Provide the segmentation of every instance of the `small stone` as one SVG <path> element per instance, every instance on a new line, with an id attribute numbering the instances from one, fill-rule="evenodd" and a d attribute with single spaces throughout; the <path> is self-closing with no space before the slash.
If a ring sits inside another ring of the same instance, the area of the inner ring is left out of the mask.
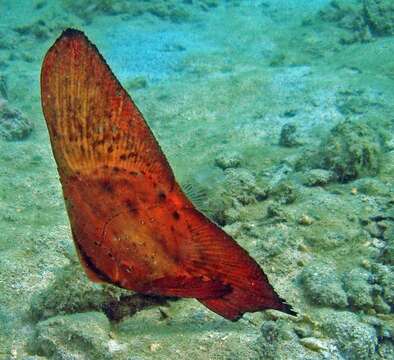
<path id="1" fill-rule="evenodd" d="M 126 89 L 131 90 L 137 90 L 145 88 L 148 86 L 147 80 L 142 76 L 139 76 L 132 79 L 126 81 L 125 85 Z"/>
<path id="2" fill-rule="evenodd" d="M 309 225 L 313 224 L 314 220 L 313 218 L 305 214 L 303 215 L 302 215 L 298 222 L 299 222 L 299 224 L 308 226 Z"/>
<path id="3" fill-rule="evenodd" d="M 162 346 L 158 343 L 152 343 L 149 348 L 151 352 L 155 352 Z"/>
<path id="4" fill-rule="evenodd" d="M 300 145 L 301 143 L 298 138 L 296 131 L 297 131 L 296 125 L 291 123 L 288 123 L 284 125 L 283 126 L 280 134 L 279 145 L 286 147 L 294 147 Z"/>
<path id="5" fill-rule="evenodd" d="M 217 157 L 215 159 L 215 165 L 223 170 L 231 168 L 236 168 L 240 166 L 241 162 L 241 158 L 239 154 L 235 153 L 227 153 L 225 154 L 221 154 Z"/>
<path id="6" fill-rule="evenodd" d="M 33 129 L 33 125 L 30 119 L 29 119 L 20 111 L 11 107 L 7 101 L 0 99 L 0 138 L 9 141 L 14 141 L 23 140 L 29 136 Z"/>
<path id="7" fill-rule="evenodd" d="M 322 340 L 312 337 L 308 337 L 300 339 L 300 343 L 307 348 L 313 351 L 321 351 L 328 350 L 327 346 L 326 346 Z"/>
<path id="8" fill-rule="evenodd" d="M 310 247 L 309 247 L 303 243 L 300 243 L 298 246 L 298 250 L 302 251 L 300 252 L 311 253 L 311 251 Z"/>

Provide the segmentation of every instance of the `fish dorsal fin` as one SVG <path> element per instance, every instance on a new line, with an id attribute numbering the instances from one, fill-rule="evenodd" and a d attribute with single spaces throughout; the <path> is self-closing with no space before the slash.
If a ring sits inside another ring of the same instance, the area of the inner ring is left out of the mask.
<path id="1" fill-rule="evenodd" d="M 68 28 L 59 38 L 48 52 L 44 59 L 41 76 L 41 94 L 43 110 L 50 134 L 54 155 L 61 175 L 71 175 L 75 174 L 90 175 L 96 170 L 102 167 L 122 169 L 132 173 L 145 173 L 157 178 L 163 183 L 173 184 L 173 174 L 163 153 L 139 110 L 113 74 L 103 58 L 95 47 L 82 32 Z"/>
<path id="2" fill-rule="evenodd" d="M 182 189 L 185 194 L 197 209 L 206 215 L 209 213 L 209 208 L 207 202 L 207 194 L 203 187 L 196 183 L 192 182 L 189 181 L 181 184 Z"/>

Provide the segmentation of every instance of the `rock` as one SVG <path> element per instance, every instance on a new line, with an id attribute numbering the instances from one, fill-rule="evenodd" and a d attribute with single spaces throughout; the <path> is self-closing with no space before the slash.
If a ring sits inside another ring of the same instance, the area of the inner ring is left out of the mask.
<path id="1" fill-rule="evenodd" d="M 329 311 L 325 315 L 323 323 L 323 328 L 328 336 L 336 338 L 339 348 L 345 359 L 354 360 L 369 360 L 374 358 L 375 350 L 378 343 L 377 333 L 373 326 L 360 322 L 357 315 L 346 311 L 340 312 Z"/>
<path id="2" fill-rule="evenodd" d="M 391 309 L 390 305 L 387 304 L 380 295 L 376 295 L 374 299 L 374 308 L 378 314 L 389 314 L 391 313 Z"/>
<path id="3" fill-rule="evenodd" d="M 313 218 L 308 215 L 304 214 L 299 218 L 298 223 L 301 225 L 309 226 L 309 225 L 313 224 L 314 220 Z"/>
<path id="4" fill-rule="evenodd" d="M 371 196 L 388 196 L 392 190 L 391 191 L 391 187 L 387 185 L 378 179 L 366 177 L 366 178 L 359 179 L 353 182 L 354 187 L 358 190 L 358 192 Z"/>
<path id="5" fill-rule="evenodd" d="M 313 170 L 306 171 L 303 175 L 303 184 L 307 186 L 324 186 L 326 185 L 336 177 L 334 175 L 332 171 L 321 169 L 311 169 Z"/>
<path id="6" fill-rule="evenodd" d="M 168 20 L 172 22 L 177 23 L 188 21 L 191 17 L 192 13 L 189 8 L 184 2 L 180 3 L 170 0 L 155 1 L 153 0 L 138 1 L 118 0 L 82 0 L 77 2 L 70 0 L 62 0 L 62 4 L 66 11 L 73 13 L 88 23 L 92 22 L 96 15 L 107 15 L 112 16 L 121 14 L 128 17 L 133 17 L 145 14 L 150 14 L 163 20 Z M 199 10 L 207 10 L 214 7 L 214 1 L 201 1 L 191 3 L 191 5 Z"/>
<path id="7" fill-rule="evenodd" d="M 45 290 L 33 296 L 30 311 L 33 319 L 38 320 L 46 319 L 53 316 L 88 311 L 102 311 L 112 320 L 118 321 L 124 317 L 132 315 L 137 311 L 145 307 L 155 304 L 162 304 L 166 301 L 160 298 L 145 296 L 110 285 L 102 285 L 91 282 L 87 277 L 79 264 L 71 264 L 58 270 L 55 276 L 55 280 Z"/>
<path id="8" fill-rule="evenodd" d="M 2 102 L 1 98 L 8 99 L 8 90 L 7 79 L 5 75 L 1 74 L 0 75 L 0 103 Z"/>
<path id="9" fill-rule="evenodd" d="M 387 341 L 382 341 L 379 345 L 378 354 L 379 354 L 381 359 L 393 359 L 394 357 L 394 343 L 391 341 L 389 341 L 385 340 Z"/>
<path id="10" fill-rule="evenodd" d="M 370 27 L 371 31 L 374 35 L 381 36 L 394 35 L 394 4 L 392 0 L 364 0 L 363 2 L 365 18 L 367 23 Z"/>
<path id="11" fill-rule="evenodd" d="M 312 350 L 315 351 L 327 350 L 328 348 L 326 344 L 322 340 L 312 337 L 308 337 L 300 339 L 300 343 L 307 348 Z"/>
<path id="12" fill-rule="evenodd" d="M 365 113 L 371 105 L 375 104 L 369 100 L 365 94 L 363 90 L 354 90 L 350 89 L 348 90 L 339 91 L 337 95 L 336 104 L 338 111 L 344 115 L 359 115 Z"/>
<path id="13" fill-rule="evenodd" d="M 276 221 L 282 222 L 286 222 L 288 220 L 289 216 L 288 214 L 282 205 L 276 202 L 271 202 L 267 207 L 267 218 L 272 219 Z"/>
<path id="14" fill-rule="evenodd" d="M 37 334 L 35 344 L 38 353 L 51 358 L 58 359 L 113 359 L 113 352 L 110 351 L 115 347 L 109 345 L 114 341 L 109 335 L 110 329 L 110 323 L 104 314 L 96 312 L 89 312 L 87 313 L 78 313 L 71 315 L 57 316 L 41 322 L 36 327 Z M 119 347 L 114 351 L 120 351 Z"/>
<path id="15" fill-rule="evenodd" d="M 368 308 L 373 307 L 374 301 L 372 296 L 374 288 L 371 284 L 372 280 L 372 275 L 367 271 L 360 268 L 356 268 L 345 274 L 344 279 L 344 287 L 349 299 L 349 303 L 354 306 L 360 308 Z"/>
<path id="16" fill-rule="evenodd" d="M 346 307 L 348 304 L 346 292 L 344 290 L 340 279 L 335 269 L 327 264 L 315 262 L 308 265 L 301 273 L 301 280 L 305 293 L 311 302 L 322 305 L 327 306 L 342 308 Z"/>
<path id="17" fill-rule="evenodd" d="M 341 44 L 352 44 L 358 42 L 365 42 L 370 41 L 371 37 L 370 30 L 364 15 L 362 3 L 358 0 L 354 1 L 344 0 L 336 0 L 328 2 L 330 3 L 318 13 L 319 18 L 324 21 L 335 24 L 338 28 L 342 30 L 342 33 L 339 40 Z"/>
<path id="18" fill-rule="evenodd" d="M 225 224 L 232 224 L 240 220 L 240 216 L 241 218 L 239 207 L 230 207 L 232 208 L 225 209 L 224 212 L 224 220 Z"/>
<path id="19" fill-rule="evenodd" d="M 320 153 L 323 167 L 328 170 L 333 171 L 337 176 L 339 180 L 344 182 L 365 176 L 372 176 L 377 174 L 379 170 L 381 149 L 379 139 L 372 129 L 365 123 L 357 122 L 346 120 L 335 126 L 331 131 L 327 139 L 322 142 Z"/>
<path id="20" fill-rule="evenodd" d="M 291 358 L 293 360 L 316 360 L 324 358 L 334 360 L 338 360 L 342 359 L 336 353 L 326 349 L 322 341 L 317 345 L 318 339 L 312 344 L 313 340 L 311 341 L 306 340 L 305 343 L 310 344 L 310 347 L 306 346 L 300 342 L 292 326 L 288 321 L 280 319 L 276 321 L 266 321 L 261 328 L 261 336 L 256 340 L 256 345 L 259 355 L 259 359 L 270 360 L 287 360 Z M 318 346 L 319 350 L 315 350 Z M 315 349 L 310 348 L 315 346 Z"/>
<path id="21" fill-rule="evenodd" d="M 236 168 L 240 166 L 241 164 L 241 158 L 239 154 L 234 152 L 227 153 L 221 154 L 215 158 L 215 165 L 223 170 L 225 170 L 231 168 Z"/>
<path id="22" fill-rule="evenodd" d="M 375 276 L 375 281 L 381 288 L 381 294 L 382 298 L 389 306 L 394 307 L 394 269 L 390 266 L 379 264 L 373 264 L 372 269 L 371 267 L 372 272 Z"/>
<path id="23" fill-rule="evenodd" d="M 279 182 L 271 189 L 270 193 L 279 204 L 286 204 L 286 205 L 294 203 L 299 195 L 299 192 L 297 184 L 294 181 L 290 180 L 283 180 Z"/>
<path id="24" fill-rule="evenodd" d="M 11 107 L 7 101 L 0 99 L 0 138 L 9 141 L 14 141 L 23 140 L 27 138 L 31 133 L 33 129 L 33 125 L 30 119 L 29 119 L 20 111 Z"/>
<path id="25" fill-rule="evenodd" d="M 388 265 L 394 266 L 394 244 L 388 244 L 383 251 L 382 258 L 383 262 Z"/>
<path id="26" fill-rule="evenodd" d="M 250 235 L 255 238 L 259 240 L 259 246 L 261 246 L 262 252 L 264 259 L 277 256 L 281 254 L 286 251 L 287 245 L 289 241 L 289 237 L 287 233 L 283 231 L 280 231 L 277 227 L 273 226 L 274 227 L 269 227 L 263 232 L 260 228 L 256 228 L 254 232 Z"/>
<path id="27" fill-rule="evenodd" d="M 34 37 L 39 41 L 45 41 L 49 39 L 51 35 L 51 29 L 48 25 L 44 20 L 41 19 L 33 23 L 26 25 L 19 26 L 13 29 L 19 34 L 22 35 L 30 35 Z"/>
<path id="28" fill-rule="evenodd" d="M 288 123 L 284 125 L 283 126 L 280 134 L 279 145 L 286 147 L 293 147 L 297 146 L 301 144 L 301 142 L 298 137 L 296 125 L 291 123 Z"/>
<path id="29" fill-rule="evenodd" d="M 148 83 L 144 76 L 140 76 L 127 80 L 125 83 L 125 88 L 130 91 L 142 89 L 147 87 L 148 85 Z"/>
<path id="30" fill-rule="evenodd" d="M 262 187 L 257 184 L 255 176 L 248 170 L 243 168 L 229 168 L 224 171 L 225 177 L 225 191 L 227 195 L 237 200 L 243 205 L 251 204 L 264 199 L 268 196 L 268 190 Z"/>

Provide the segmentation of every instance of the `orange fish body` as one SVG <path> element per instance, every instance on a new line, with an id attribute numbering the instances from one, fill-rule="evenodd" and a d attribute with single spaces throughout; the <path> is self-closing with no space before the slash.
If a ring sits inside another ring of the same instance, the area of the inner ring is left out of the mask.
<path id="1" fill-rule="evenodd" d="M 43 63 L 41 77 L 41 91 L 42 105 L 50 136 L 53 152 L 57 164 L 74 240 L 80 259 L 89 278 L 94 281 L 112 283 L 124 288 L 147 294 L 195 298 L 212 310 L 230 320 L 236 320 L 244 313 L 270 308 L 293 313 L 289 306 L 282 301 L 272 288 L 260 267 L 233 239 L 197 210 L 181 190 L 165 157 L 151 131 L 133 101 L 122 87 L 96 48 L 81 31 L 69 29 L 64 32 L 47 53 Z"/>

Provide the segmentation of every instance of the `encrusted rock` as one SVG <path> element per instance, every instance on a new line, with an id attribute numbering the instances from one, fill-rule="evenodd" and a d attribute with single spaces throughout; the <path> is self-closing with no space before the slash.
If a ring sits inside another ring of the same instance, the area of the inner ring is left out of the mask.
<path id="1" fill-rule="evenodd" d="M 324 186 L 334 179 L 335 175 L 331 171 L 323 169 L 313 169 L 308 171 L 303 174 L 303 181 L 304 185 L 311 186 Z"/>
<path id="2" fill-rule="evenodd" d="M 339 276 L 334 268 L 326 264 L 318 262 L 310 264 L 303 270 L 301 275 L 303 287 L 304 287 L 306 295 L 310 298 L 311 302 L 322 305 L 342 308 L 348 306 L 347 296 L 344 290 Z"/>
<path id="3" fill-rule="evenodd" d="M 360 268 L 356 268 L 345 274 L 344 279 L 344 286 L 348 296 L 349 301 L 353 306 L 361 308 L 365 308 L 372 307 L 374 302 L 372 296 L 373 292 L 372 279 L 372 275 L 367 271 Z"/>
<path id="4" fill-rule="evenodd" d="M 223 170 L 231 168 L 236 168 L 240 166 L 241 162 L 241 158 L 239 154 L 233 152 L 231 153 L 227 153 L 221 154 L 215 158 L 215 165 L 217 166 Z"/>
<path id="5" fill-rule="evenodd" d="M 257 184 L 255 176 L 248 170 L 243 168 L 227 168 L 225 172 L 226 192 L 233 198 L 234 198 L 242 204 L 244 205 L 254 203 L 257 201 L 262 200 L 266 198 L 268 189 L 263 188 Z"/>
<path id="6" fill-rule="evenodd" d="M 286 147 L 292 147 L 300 145 L 301 142 L 298 138 L 296 125 L 291 123 L 284 124 L 281 130 L 279 142 L 280 145 Z"/>
<path id="7" fill-rule="evenodd" d="M 33 125 L 30 119 L 29 119 L 20 111 L 11 107 L 7 101 L 0 99 L 0 138 L 4 139 L 8 141 L 12 141 L 23 140 L 29 136 L 33 129 Z"/>
<path id="8" fill-rule="evenodd" d="M 37 326 L 37 337 L 35 341 L 35 345 L 39 353 L 54 359 L 75 359 L 79 358 L 104 359 L 111 359 L 110 349 L 111 339 L 109 335 L 110 329 L 110 323 L 104 314 L 96 312 L 90 312 L 86 313 L 78 313 L 71 315 L 57 316 L 41 322 Z"/>
<path id="9" fill-rule="evenodd" d="M 394 2 L 391 0 L 363 0 L 365 18 L 373 34 L 378 35 L 376 36 L 394 35 Z"/>
<path id="10" fill-rule="evenodd" d="M 320 153 L 323 167 L 334 172 L 341 181 L 347 181 L 366 176 L 372 176 L 377 174 L 379 170 L 381 149 L 379 139 L 373 130 L 365 123 L 351 121 L 347 120 L 336 125 L 331 131 L 329 136 L 322 144 Z"/>
<path id="11" fill-rule="evenodd" d="M 339 313 L 337 312 L 331 311 L 326 314 L 323 327 L 326 333 L 336 339 L 340 350 L 345 359 L 354 360 L 369 360 L 374 358 L 375 350 L 378 343 L 377 333 L 373 326 L 360 322 L 358 316 L 352 313 L 344 311 Z"/>

